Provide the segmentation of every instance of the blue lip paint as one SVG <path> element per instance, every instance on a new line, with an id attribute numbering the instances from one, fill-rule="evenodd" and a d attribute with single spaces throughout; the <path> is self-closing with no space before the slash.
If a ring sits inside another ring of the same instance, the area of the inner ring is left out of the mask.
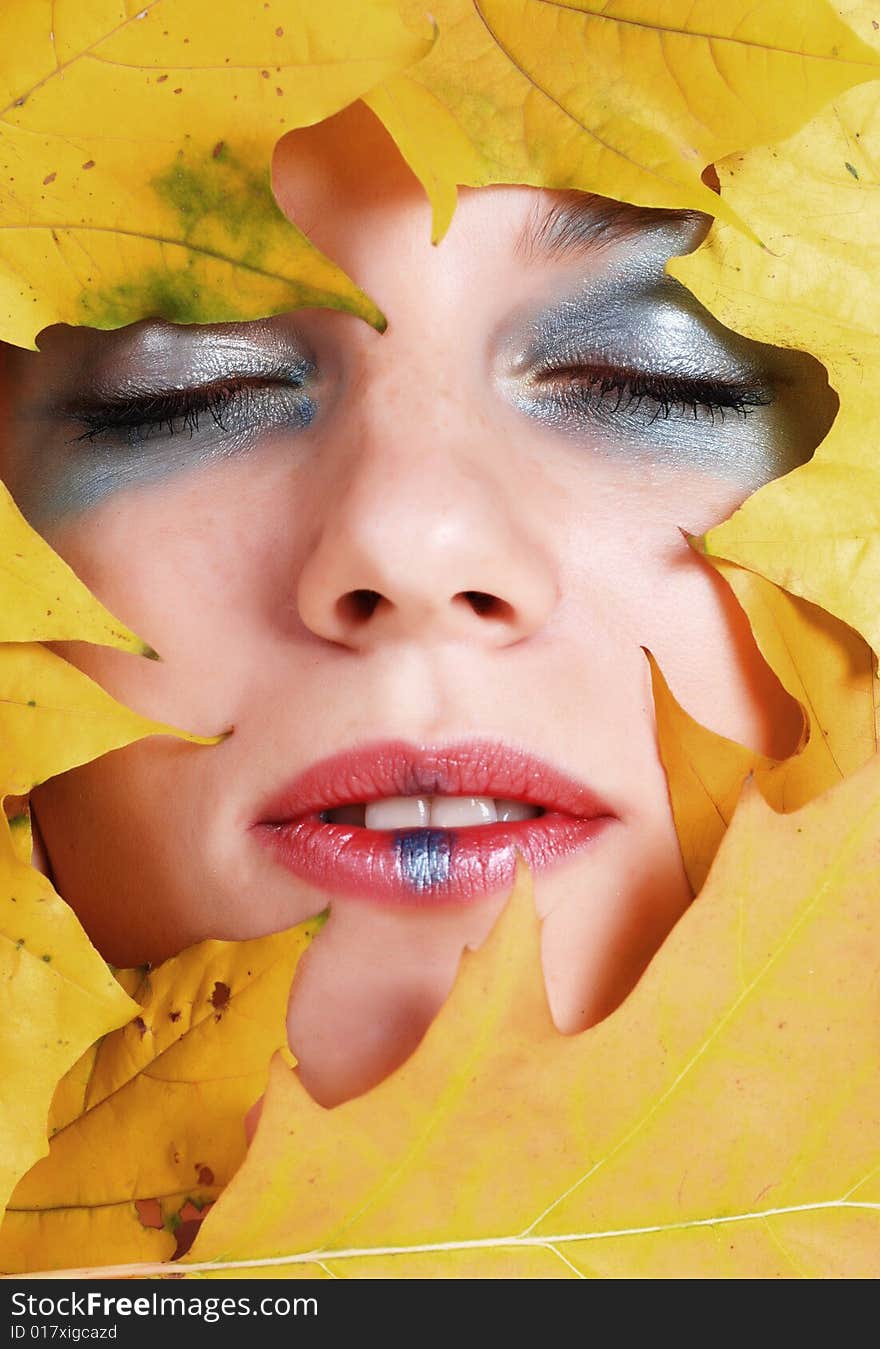
<path id="1" fill-rule="evenodd" d="M 447 829 L 414 828 L 395 832 L 394 843 L 397 853 L 397 868 L 400 880 L 414 890 L 421 892 L 428 891 L 448 883 L 450 877 L 452 856 L 456 841 L 455 832 Z"/>

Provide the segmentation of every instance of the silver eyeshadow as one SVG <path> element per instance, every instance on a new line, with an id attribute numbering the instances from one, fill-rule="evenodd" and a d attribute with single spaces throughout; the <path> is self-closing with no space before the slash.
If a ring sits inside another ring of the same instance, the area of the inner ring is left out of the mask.
<path id="1" fill-rule="evenodd" d="M 668 224 L 642 234 L 637 251 L 623 249 L 610 258 L 600 275 L 586 279 L 574 294 L 569 291 L 525 309 L 506 334 L 506 391 L 521 411 L 597 454 L 639 464 L 687 468 L 730 479 L 750 491 L 804 462 L 829 428 L 837 407 L 822 366 L 810 356 L 753 342 L 724 327 L 682 286 L 664 272 L 667 259 L 682 249 L 688 222 Z M 665 396 L 658 400 L 644 389 L 659 382 Z M 715 406 L 701 398 L 711 399 L 712 385 L 717 387 Z M 605 387 L 630 380 L 630 389 Z"/>
<path id="2" fill-rule="evenodd" d="M 310 356 L 286 323 L 270 320 L 211 328 L 148 322 L 110 333 L 65 329 L 50 330 L 38 354 L 16 353 L 20 390 L 12 420 L 14 494 L 22 511 L 38 528 L 91 508 L 119 490 L 159 484 L 180 473 L 204 467 L 248 450 L 265 434 L 303 429 L 315 415 L 315 401 L 308 388 L 315 368 Z M 241 394 L 225 398 L 216 411 L 159 421 L 154 427 L 123 425 L 104 431 L 100 427 L 141 405 L 153 412 L 171 397 L 241 384 Z"/>
<path id="3" fill-rule="evenodd" d="M 567 265 L 510 314 L 493 334 L 486 376 L 502 400 L 583 455 L 611 457 L 638 471 L 640 466 L 693 470 L 731 479 L 748 491 L 804 462 L 830 426 L 837 405 L 820 364 L 808 356 L 754 343 L 724 328 L 663 270 L 668 259 L 694 245 L 700 220 L 662 220 L 600 253 L 593 267 Z M 267 437 L 322 426 L 323 373 L 299 330 L 296 314 L 251 323 L 203 328 L 145 322 L 110 334 L 81 329 L 49 329 L 38 354 L 17 353 L 14 372 L 17 383 L 8 453 L 12 492 L 37 528 L 91 508 L 117 491 L 153 485 L 251 450 Z M 244 381 L 245 393 L 224 403 L 221 413 L 161 419 L 155 427 L 120 426 L 107 430 L 108 409 L 155 407 L 178 391 L 204 390 L 227 381 Z M 645 390 L 653 380 L 665 390 L 660 401 Z M 610 371 L 618 387 L 606 388 Z"/>

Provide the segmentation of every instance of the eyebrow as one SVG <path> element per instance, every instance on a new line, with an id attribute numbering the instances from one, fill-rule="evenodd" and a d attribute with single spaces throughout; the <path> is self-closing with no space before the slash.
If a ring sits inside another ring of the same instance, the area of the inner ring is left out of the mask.
<path id="1" fill-rule="evenodd" d="M 639 207 L 590 193 L 569 190 L 547 210 L 540 200 L 536 202 L 515 246 L 516 253 L 531 262 L 539 258 L 555 260 L 607 247 L 670 224 L 687 225 L 705 221 L 709 218 L 697 211 Z"/>

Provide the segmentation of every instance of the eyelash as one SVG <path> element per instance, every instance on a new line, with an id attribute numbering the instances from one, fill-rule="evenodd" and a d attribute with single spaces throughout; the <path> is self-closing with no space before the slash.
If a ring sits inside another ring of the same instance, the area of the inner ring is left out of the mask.
<path id="1" fill-rule="evenodd" d="M 625 412 L 637 411 L 647 400 L 655 409 L 648 421 L 667 420 L 676 410 L 699 419 L 701 411 L 713 421 L 731 411 L 743 418 L 773 400 L 762 390 L 715 381 L 663 376 L 611 368 L 573 365 L 538 371 L 538 386 L 552 386 L 556 401 L 569 411 L 596 413 L 610 396 L 616 396 L 610 414 L 617 415 L 625 401 Z M 75 418 L 87 428 L 72 439 L 72 443 L 89 443 L 124 430 L 133 444 L 156 438 L 165 426 L 168 438 L 188 431 L 191 438 L 200 430 L 202 418 L 209 415 L 216 429 L 227 431 L 222 415 L 233 406 L 245 413 L 256 392 L 274 386 L 291 393 L 301 387 L 304 377 L 298 373 L 296 378 L 223 380 L 207 385 L 130 398 L 109 398 L 96 406 L 76 409 Z"/>
<path id="2" fill-rule="evenodd" d="M 636 411 L 648 400 L 656 409 L 648 421 L 667 420 L 673 412 L 690 413 L 696 421 L 701 413 L 708 414 L 713 424 L 717 415 L 723 422 L 725 412 L 731 411 L 744 418 L 757 408 L 772 403 L 772 396 L 762 389 L 710 380 L 653 375 L 649 373 L 608 368 L 573 365 L 542 370 L 537 377 L 539 385 L 562 385 L 555 389 L 556 400 L 569 410 L 596 412 L 602 410 L 603 400 L 616 394 L 616 400 L 610 410 L 613 416 L 622 409 L 626 412 Z"/>
<path id="3" fill-rule="evenodd" d="M 166 427 L 168 438 L 188 431 L 191 438 L 197 433 L 205 416 L 209 416 L 217 429 L 227 431 L 223 418 L 224 413 L 232 408 L 245 413 L 260 392 L 273 388 L 294 394 L 301 388 L 304 377 L 274 379 L 265 377 L 217 381 L 211 384 L 128 398 L 109 398 L 92 407 L 85 406 L 74 409 L 73 416 L 87 429 L 72 439 L 71 443 L 93 443 L 102 437 L 123 431 L 127 432 L 132 443 L 155 439 Z"/>

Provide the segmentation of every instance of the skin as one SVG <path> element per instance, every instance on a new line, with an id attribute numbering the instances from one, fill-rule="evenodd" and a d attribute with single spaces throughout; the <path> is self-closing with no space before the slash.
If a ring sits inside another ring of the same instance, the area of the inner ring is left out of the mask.
<path id="1" fill-rule="evenodd" d="M 689 902 L 656 739 L 645 646 L 654 653 L 682 704 L 706 726 L 773 756 L 792 750 L 801 715 L 758 655 L 743 616 L 724 584 L 682 539 L 723 519 L 760 483 L 809 456 L 833 416 L 833 399 L 815 362 L 747 344 L 723 331 L 662 279 L 665 258 L 696 246 L 707 222 L 657 219 L 618 241 L 544 257 L 517 242 L 560 198 L 521 187 L 465 191 L 447 238 L 434 249 L 423 194 L 368 113 L 356 109 L 283 141 L 276 159 L 276 191 L 283 208 L 381 305 L 390 323 L 382 336 L 349 315 L 315 310 L 214 332 L 144 325 L 116 334 L 50 330 L 39 354 L 15 353 L 8 361 L 1 471 L 26 513 L 104 603 L 162 653 L 160 664 L 78 644 L 57 648 L 138 711 L 207 734 L 234 728 L 216 749 L 152 738 L 47 782 L 31 798 L 52 876 L 102 952 L 118 965 L 160 960 L 204 937 L 242 938 L 286 927 L 330 905 L 330 920 L 304 959 L 291 998 L 289 1034 L 306 1088 L 328 1106 L 368 1089 L 410 1053 L 451 988 L 462 951 L 483 941 L 507 895 L 460 905 L 395 909 L 310 887 L 284 870 L 249 831 L 260 803 L 318 758 L 379 738 L 429 744 L 488 737 L 530 750 L 598 791 L 620 817 L 595 845 L 534 879 L 548 994 L 556 1024 L 567 1033 L 594 1024 L 622 1001 Z M 97 433 L 71 400 L 215 378 L 231 368 L 258 382 L 299 370 L 287 388 L 257 389 L 247 411 L 224 409 L 225 432 L 204 414 L 198 430 Z M 575 359 L 595 365 L 690 366 L 761 390 L 748 409 L 717 411 L 604 396 L 585 412 L 562 406 L 571 375 L 539 376 L 542 361 L 570 368 Z M 352 596 L 363 589 L 381 596 L 369 613 Z M 475 590 L 493 598 L 479 611 L 464 596 Z"/>

